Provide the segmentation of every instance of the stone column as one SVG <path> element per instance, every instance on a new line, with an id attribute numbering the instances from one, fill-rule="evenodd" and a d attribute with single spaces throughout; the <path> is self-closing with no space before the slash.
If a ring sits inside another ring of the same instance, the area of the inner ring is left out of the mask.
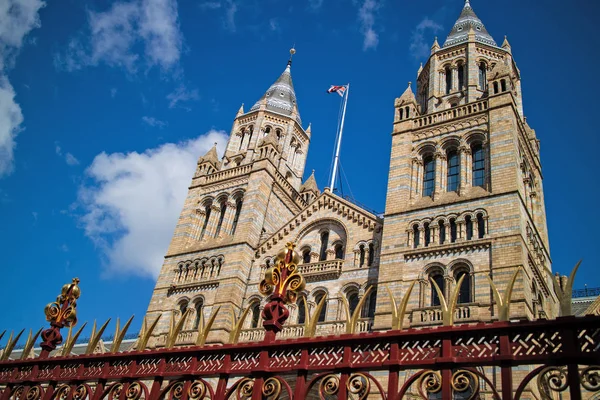
<path id="1" fill-rule="evenodd" d="M 422 159 L 417 159 L 416 164 L 417 173 L 416 192 L 416 197 L 420 197 L 422 196 L 422 192 L 423 172 L 423 163 Z"/>
<path id="2" fill-rule="evenodd" d="M 424 229 L 423 227 L 419 227 L 419 244 L 418 246 L 419 248 L 424 247 Z"/>
<path id="3" fill-rule="evenodd" d="M 446 157 L 445 153 L 441 152 L 442 151 L 437 151 L 434 156 L 435 158 L 435 183 L 434 194 L 442 193 L 444 190 L 442 183 L 444 167 L 445 167 Z"/>
<path id="4" fill-rule="evenodd" d="M 326 260 L 334 260 L 335 258 L 335 251 L 332 249 L 327 249 L 326 252 Z"/>
<path id="5" fill-rule="evenodd" d="M 476 216 L 473 216 L 475 217 L 471 219 L 472 227 L 472 240 L 476 240 L 479 239 L 479 225 Z"/>
<path id="6" fill-rule="evenodd" d="M 465 240 L 466 236 L 465 221 L 463 220 L 456 220 L 457 230 L 457 242 Z"/>
<path id="7" fill-rule="evenodd" d="M 407 241 L 407 246 L 409 249 L 413 247 L 413 233 L 410 229 L 406 231 L 408 240 Z M 356 257 L 357 253 L 355 250 L 355 265 L 356 263 Z"/>
<path id="8" fill-rule="evenodd" d="M 470 153 L 470 149 L 465 145 L 459 147 L 460 167 L 460 175 L 459 194 L 463 192 L 464 189 L 468 187 L 468 176 L 467 172 L 468 168 L 468 163 L 467 159 Z"/>
<path id="9" fill-rule="evenodd" d="M 457 92 L 458 88 L 458 69 L 455 67 L 454 66 L 451 70 L 452 78 L 452 86 L 451 93 Z"/>
<path id="10" fill-rule="evenodd" d="M 220 215 L 220 207 L 217 205 L 213 203 L 211 206 L 211 212 L 206 230 L 204 234 L 204 237 L 208 237 L 213 238 L 215 234 L 218 222 Z"/>
<path id="11" fill-rule="evenodd" d="M 234 200 L 230 197 L 226 203 L 226 212 L 221 230 L 222 235 L 230 235 L 232 226 L 236 211 L 236 204 Z"/>
<path id="12" fill-rule="evenodd" d="M 438 226 L 434 224 L 430 224 L 430 245 L 437 245 L 439 241 L 439 226 Z"/>

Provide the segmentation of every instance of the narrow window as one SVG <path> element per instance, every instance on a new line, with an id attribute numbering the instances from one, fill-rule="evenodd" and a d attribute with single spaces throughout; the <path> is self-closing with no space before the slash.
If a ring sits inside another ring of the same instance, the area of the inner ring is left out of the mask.
<path id="1" fill-rule="evenodd" d="M 231 234 L 233 235 L 235 232 L 239 219 L 242 208 L 242 200 L 243 199 L 239 198 L 236 201 L 236 211 L 234 217 L 234 219 L 232 225 Z"/>
<path id="2" fill-rule="evenodd" d="M 435 161 L 433 156 L 429 155 L 424 158 L 424 164 L 423 187 L 423 196 L 431 196 L 433 193 L 435 185 Z"/>
<path id="3" fill-rule="evenodd" d="M 447 191 L 450 192 L 457 191 L 460 184 L 460 159 L 457 150 L 453 150 L 448 153 L 447 158 Z"/>
<path id="4" fill-rule="evenodd" d="M 486 89 L 487 88 L 486 69 L 485 63 L 481 62 L 479 65 L 479 86 L 482 91 Z"/>
<path id="5" fill-rule="evenodd" d="M 303 252 L 303 262 L 306 263 L 306 264 L 311 262 L 310 248 L 305 248 Z"/>
<path id="6" fill-rule="evenodd" d="M 338 243 L 335 247 L 335 258 L 339 260 L 343 259 L 344 257 L 344 249 L 342 245 L 343 244 Z"/>
<path id="7" fill-rule="evenodd" d="M 249 148 L 252 140 L 253 132 L 253 127 L 251 126 L 250 125 L 249 132 L 248 146 Z"/>
<path id="8" fill-rule="evenodd" d="M 452 87 L 452 76 L 451 69 L 448 67 L 446 67 L 445 70 L 446 90 L 446 94 L 450 94 Z"/>
<path id="9" fill-rule="evenodd" d="M 403 118 L 403 108 L 400 108 L 399 111 L 399 119 L 402 120 Z"/>
<path id="10" fill-rule="evenodd" d="M 472 147 L 472 161 L 473 169 L 472 173 L 473 179 L 473 186 L 485 187 L 485 153 L 483 148 L 480 143 Z"/>
<path id="11" fill-rule="evenodd" d="M 374 247 L 373 243 L 370 243 L 368 249 L 369 247 L 368 264 L 366 265 L 371 266 L 373 265 L 374 255 Z"/>
<path id="12" fill-rule="evenodd" d="M 455 219 L 451 219 L 450 222 L 450 234 L 451 238 L 450 239 L 451 243 L 452 243 L 456 242 L 457 236 L 457 227 Z"/>
<path id="13" fill-rule="evenodd" d="M 206 231 L 210 217 L 212 208 L 211 209 L 212 203 L 210 203 L 205 206 L 205 218 L 202 229 L 200 237 L 200 239 L 202 239 Z"/>
<path id="14" fill-rule="evenodd" d="M 184 313 L 185 313 L 188 307 L 188 303 L 189 302 L 185 301 L 180 304 L 180 308 L 179 310 L 182 317 Z"/>
<path id="15" fill-rule="evenodd" d="M 464 77 L 465 71 L 465 69 L 463 64 L 462 64 L 458 66 L 458 86 L 459 90 L 463 90 L 464 88 L 464 81 L 465 75 Z"/>
<path id="16" fill-rule="evenodd" d="M 482 214 L 478 214 L 477 217 L 478 233 L 478 237 L 480 238 L 484 238 L 485 234 L 485 222 Z"/>
<path id="17" fill-rule="evenodd" d="M 504 92 L 507 90 L 507 87 L 505 79 L 502 79 L 501 82 L 501 91 Z"/>
<path id="18" fill-rule="evenodd" d="M 299 297 L 298 300 L 298 309 L 297 324 L 304 324 L 306 319 L 306 314 L 305 303 L 303 300 L 303 298 Z"/>
<path id="19" fill-rule="evenodd" d="M 270 133 L 271 129 L 270 125 L 269 127 L 268 125 L 265 129 L 264 134 L 265 132 L 265 136 L 266 136 Z"/>
<path id="20" fill-rule="evenodd" d="M 430 278 L 437 284 L 443 295 L 445 292 L 445 280 L 443 276 L 439 273 L 438 273 Z M 435 288 L 432 283 L 431 288 L 431 306 L 435 307 L 436 306 L 440 306 L 441 304 L 440 298 Z"/>
<path id="21" fill-rule="evenodd" d="M 424 244 L 426 248 L 430 243 L 430 239 L 431 237 L 430 232 L 430 228 L 429 223 L 425 223 L 424 226 Z"/>
<path id="22" fill-rule="evenodd" d="M 364 265 L 365 261 L 365 246 L 363 245 L 362 244 L 359 248 L 359 266 L 361 267 Z"/>
<path id="23" fill-rule="evenodd" d="M 241 136 L 240 145 L 238 150 L 242 150 L 241 149 L 243 145 L 245 136 L 245 131 L 243 128 L 241 131 Z"/>
<path id="24" fill-rule="evenodd" d="M 498 92 L 498 82 L 494 82 L 493 85 L 494 90 L 494 94 L 497 94 Z"/>
<path id="25" fill-rule="evenodd" d="M 445 226 L 443 221 L 439 221 L 439 244 L 444 244 L 446 240 L 446 231 Z"/>
<path id="26" fill-rule="evenodd" d="M 326 260 L 327 252 L 328 241 L 329 237 L 329 231 L 325 231 L 321 233 L 321 238 L 320 257 L 320 261 L 322 261 Z"/>
<path id="27" fill-rule="evenodd" d="M 203 302 L 201 299 L 196 302 L 195 308 L 196 314 L 193 329 L 198 329 L 199 327 L 202 316 L 203 308 Z"/>
<path id="28" fill-rule="evenodd" d="M 215 238 L 217 238 L 218 237 L 223 224 L 224 219 L 227 209 L 227 205 L 226 200 L 223 200 L 220 205 L 220 214 L 215 234 Z"/>
<path id="29" fill-rule="evenodd" d="M 420 240 L 420 234 L 419 230 L 418 225 L 415 224 L 413 227 L 413 240 L 414 248 L 418 248 Z"/>
<path id="30" fill-rule="evenodd" d="M 258 328 L 260 317 L 260 304 L 257 302 L 255 302 L 251 309 L 252 311 L 251 328 Z"/>
<path id="31" fill-rule="evenodd" d="M 376 288 L 370 292 L 369 298 L 365 304 L 365 306 L 362 311 L 362 315 L 360 315 L 364 318 L 374 318 L 376 305 L 377 292 Z"/>
<path id="32" fill-rule="evenodd" d="M 318 322 L 325 322 L 326 318 L 327 310 L 327 300 L 326 300 L 321 310 L 318 318 Z M 323 293 L 319 293 L 316 297 L 315 295 L 315 300 L 316 304 L 319 304 L 322 299 L 324 295 Z"/>
<path id="33" fill-rule="evenodd" d="M 348 306 L 349 304 L 350 317 L 352 316 L 359 302 L 358 293 L 354 292 L 353 292 L 347 295 Z"/>
<path id="34" fill-rule="evenodd" d="M 473 236 L 473 223 L 471 217 L 472 216 L 466 216 L 465 219 L 466 236 L 466 240 L 471 240 Z"/>
<path id="35" fill-rule="evenodd" d="M 407 120 L 409 118 L 410 108 L 407 106 L 405 109 L 406 116 Z"/>
<path id="36" fill-rule="evenodd" d="M 471 278 L 470 274 L 465 271 L 459 271 L 456 275 L 455 279 L 458 284 L 459 279 L 464 276 L 464 278 L 459 290 L 458 303 L 460 304 L 471 303 Z"/>
<path id="37" fill-rule="evenodd" d="M 280 129 L 277 129 L 276 132 L 276 136 L 279 142 L 280 138 L 281 140 L 281 135 L 282 133 Z"/>

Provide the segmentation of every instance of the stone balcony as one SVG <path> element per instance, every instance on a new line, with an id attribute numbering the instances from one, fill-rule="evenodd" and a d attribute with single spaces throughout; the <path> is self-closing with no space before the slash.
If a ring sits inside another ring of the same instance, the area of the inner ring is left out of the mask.
<path id="1" fill-rule="evenodd" d="M 333 260 L 321 261 L 313 263 L 301 264 L 299 266 L 299 271 L 304 277 L 307 282 L 312 282 L 331 279 L 337 279 L 341 274 L 344 261 L 337 259 Z"/>
<path id="2" fill-rule="evenodd" d="M 443 324 L 443 317 L 441 307 L 429 307 L 414 309 L 410 312 L 411 327 L 423 327 L 439 325 Z M 458 324 L 462 323 L 479 322 L 479 305 L 475 304 L 458 304 L 455 309 L 454 322 Z"/>

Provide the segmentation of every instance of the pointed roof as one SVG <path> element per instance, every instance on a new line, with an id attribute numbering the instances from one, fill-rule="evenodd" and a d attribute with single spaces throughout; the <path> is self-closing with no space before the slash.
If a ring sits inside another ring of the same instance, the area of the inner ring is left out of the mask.
<path id="1" fill-rule="evenodd" d="M 296 101 L 296 97 L 291 76 L 291 57 L 285 69 L 281 75 L 269 88 L 266 92 L 252 107 L 249 111 L 253 111 L 259 109 L 261 105 L 266 104 L 266 109 L 281 114 L 291 116 L 294 111 L 297 117 L 297 121 L 301 124 L 300 116 Z"/>
<path id="2" fill-rule="evenodd" d="M 214 164 L 212 165 L 217 166 L 219 162 L 216 147 L 217 143 L 214 143 L 214 146 L 203 156 L 198 160 L 198 164 L 200 164 L 204 162 L 208 162 Z"/>
<path id="3" fill-rule="evenodd" d="M 480 19 L 478 18 L 470 4 L 470 0 L 465 0 L 465 5 L 460 15 L 447 38 L 443 46 L 444 47 L 449 47 L 461 43 L 467 42 L 469 29 L 473 29 L 475 32 L 475 40 L 478 42 L 498 47 L 492 36 L 488 32 Z"/>
<path id="4" fill-rule="evenodd" d="M 412 82 L 408 82 L 408 86 L 406 90 L 404 92 L 399 98 L 400 104 L 413 102 L 416 103 L 416 98 L 412 90 L 411 86 Z"/>
<path id="5" fill-rule="evenodd" d="M 317 185 L 316 180 L 314 176 L 314 170 L 312 170 L 312 173 L 302 185 L 300 189 L 300 193 L 307 191 L 313 191 L 316 195 L 320 194 L 320 192 Z"/>

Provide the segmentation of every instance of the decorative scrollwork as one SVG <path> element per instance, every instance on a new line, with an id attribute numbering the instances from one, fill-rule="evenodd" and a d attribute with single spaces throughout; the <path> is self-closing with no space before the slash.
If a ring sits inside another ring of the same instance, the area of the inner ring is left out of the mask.
<path id="1" fill-rule="evenodd" d="M 143 393 L 143 389 L 140 383 L 138 382 L 132 382 L 127 389 L 126 395 L 126 399 L 129 400 L 139 400 Z"/>
<path id="2" fill-rule="evenodd" d="M 85 400 L 89 394 L 89 391 L 87 386 L 83 384 L 80 384 L 75 390 L 73 394 L 73 400 Z"/>
<path id="3" fill-rule="evenodd" d="M 123 388 L 123 384 L 119 383 L 116 383 L 111 386 L 107 396 L 109 400 L 118 400 L 120 396 L 121 392 Z"/>
<path id="4" fill-rule="evenodd" d="M 454 392 L 458 392 L 468 396 L 469 397 L 462 397 L 466 400 L 470 400 L 476 397 L 478 393 L 479 383 L 479 379 L 476 375 L 469 371 L 463 370 L 459 370 L 454 372 L 452 376 L 451 385 L 454 391 Z"/>
<path id="5" fill-rule="evenodd" d="M 429 394 L 437 393 L 441 390 L 442 386 L 442 380 L 441 375 L 438 371 L 426 370 L 420 377 L 418 381 L 418 388 L 419 392 L 423 398 L 429 398 Z"/>
<path id="6" fill-rule="evenodd" d="M 170 390 L 170 399 L 179 399 L 181 398 L 183 394 L 183 390 L 184 386 L 183 382 L 178 382 L 172 386 Z"/>
<path id="7" fill-rule="evenodd" d="M 76 308 L 76 301 L 80 296 L 81 292 L 78 286 L 79 278 L 74 278 L 70 284 L 66 284 L 62 287 L 61 294 L 57 297 L 56 301 L 48 304 L 44 310 L 46 318 L 50 323 L 51 327 L 43 331 L 41 336 L 43 340 L 41 344 L 42 350 L 48 353 L 53 350 L 62 343 L 62 336 L 59 331 L 64 327 L 72 327 L 77 323 Z"/>
<path id="8" fill-rule="evenodd" d="M 201 400 L 205 398 L 207 392 L 207 388 L 204 382 L 202 381 L 196 380 L 191 384 L 189 389 L 188 392 L 188 398 L 194 400 Z"/>
<path id="9" fill-rule="evenodd" d="M 321 380 L 319 388 L 319 394 L 321 399 L 323 399 L 327 396 L 332 396 L 337 394 L 339 390 L 339 385 L 340 381 L 338 375 L 331 374 L 326 376 Z"/>
<path id="10" fill-rule="evenodd" d="M 237 387 L 236 392 L 236 397 L 238 400 L 247 399 L 251 398 L 253 390 L 254 384 L 254 380 L 250 378 L 245 378 L 241 381 L 240 381 Z"/>
<path id="11" fill-rule="evenodd" d="M 59 386 L 55 389 L 55 390 L 52 398 L 56 400 L 57 399 L 63 400 L 67 398 L 71 391 L 71 387 L 69 385 L 63 384 Z"/>
<path id="12" fill-rule="evenodd" d="M 262 388 L 262 394 L 268 399 L 278 399 L 281 393 L 281 383 L 276 377 L 271 377 L 264 381 Z"/>
<path id="13" fill-rule="evenodd" d="M 567 389 L 568 386 L 567 373 L 566 369 L 563 367 L 547 367 L 542 370 L 538 375 L 537 381 L 540 391 L 548 398 L 553 398 L 551 391 L 552 392 L 561 392 Z"/>
<path id="14" fill-rule="evenodd" d="M 580 374 L 580 380 L 581 384 L 587 391 L 594 392 L 600 391 L 600 366 L 591 366 L 582 370 Z"/>
<path id="15" fill-rule="evenodd" d="M 42 392 L 41 387 L 38 385 L 29 388 L 26 395 L 26 400 L 36 400 L 40 399 Z"/>
<path id="16" fill-rule="evenodd" d="M 13 391 L 10 398 L 13 399 L 20 399 L 24 391 L 24 386 L 17 386 Z"/>
<path id="17" fill-rule="evenodd" d="M 357 396 L 359 400 L 363 400 L 367 398 L 370 393 L 370 381 L 368 377 L 360 373 L 356 373 L 351 375 L 348 380 L 346 385 L 349 393 Z"/>

